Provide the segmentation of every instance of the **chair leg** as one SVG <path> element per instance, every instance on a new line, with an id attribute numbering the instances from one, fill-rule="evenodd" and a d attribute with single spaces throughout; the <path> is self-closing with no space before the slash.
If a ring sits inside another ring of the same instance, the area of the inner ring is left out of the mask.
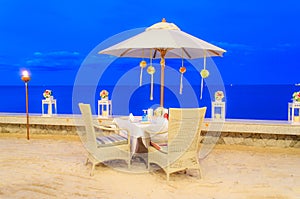
<path id="1" fill-rule="evenodd" d="M 93 176 L 94 175 L 95 163 L 93 161 L 92 166 L 90 173 L 90 176 Z"/>
<path id="2" fill-rule="evenodd" d="M 85 164 L 86 166 L 89 162 L 89 157 L 87 157 Z"/>
<path id="3" fill-rule="evenodd" d="M 148 161 L 144 164 L 146 165 L 146 169 L 149 170 L 149 165 Z"/>
<path id="4" fill-rule="evenodd" d="M 198 178 L 201 179 L 202 177 L 202 172 L 200 167 L 199 167 L 198 171 L 199 175 L 198 173 Z"/>
<path id="5" fill-rule="evenodd" d="M 150 163 L 148 159 L 147 168 L 149 172 L 150 170 Z"/>
<path id="6" fill-rule="evenodd" d="M 131 167 L 131 158 L 129 158 L 127 162 L 128 164 L 128 169 L 132 168 Z"/>
<path id="7" fill-rule="evenodd" d="M 142 161 L 143 161 L 146 167 L 147 170 L 148 166 L 148 149 L 144 144 L 141 137 L 138 137 L 137 140 L 137 147 L 134 155 Z"/>

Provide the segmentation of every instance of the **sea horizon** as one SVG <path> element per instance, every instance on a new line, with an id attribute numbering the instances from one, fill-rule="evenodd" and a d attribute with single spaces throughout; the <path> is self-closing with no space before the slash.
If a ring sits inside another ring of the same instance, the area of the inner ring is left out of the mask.
<path id="1" fill-rule="evenodd" d="M 276 85 L 225 85 L 225 96 L 224 100 L 226 103 L 226 118 L 235 119 L 247 119 L 270 120 L 287 120 L 288 116 L 288 103 L 292 101 L 292 93 L 299 90 L 296 85 L 289 84 L 285 85 Z M 35 86 L 29 86 L 29 113 L 42 114 L 42 106 L 41 102 L 44 90 L 49 89 L 53 91 L 54 98 L 57 99 L 57 114 L 78 114 L 79 112 L 72 107 L 75 100 L 72 99 L 73 93 L 73 86 Z M 149 108 L 153 105 L 159 106 L 159 85 L 154 85 L 154 100 L 149 100 L 149 85 L 145 85 L 134 92 L 130 98 L 122 101 L 122 93 L 113 94 L 113 115 L 125 115 L 132 113 L 135 115 L 142 115 L 142 110 Z M 25 113 L 25 90 L 24 86 L 0 86 L 0 92 L 5 93 L 0 100 L 1 106 L 0 113 Z M 102 89 L 107 89 L 112 95 L 115 90 L 121 90 L 125 92 L 134 86 L 118 86 L 118 89 L 113 86 L 105 86 L 101 85 L 93 88 L 88 86 L 84 86 L 87 93 L 90 92 L 88 88 L 92 88 L 91 91 L 95 93 L 90 101 L 91 101 L 92 110 L 93 114 L 97 114 L 97 102 L 100 98 L 99 93 Z M 198 98 L 198 107 L 207 106 L 206 118 L 211 118 L 211 103 L 212 99 L 207 87 L 205 86 L 202 99 Z M 166 88 L 165 95 L 165 108 L 173 107 L 178 108 L 182 107 L 171 90 Z M 182 96 L 187 102 L 186 107 L 195 106 L 195 104 L 189 104 L 188 94 L 185 95 L 184 89 Z M 199 85 L 192 86 L 196 95 L 199 95 Z M 173 88 L 177 89 L 178 85 Z"/>

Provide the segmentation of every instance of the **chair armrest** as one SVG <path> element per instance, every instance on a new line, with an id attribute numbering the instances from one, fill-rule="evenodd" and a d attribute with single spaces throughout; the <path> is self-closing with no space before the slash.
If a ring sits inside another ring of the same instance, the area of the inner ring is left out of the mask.
<path id="1" fill-rule="evenodd" d="M 128 141 L 129 139 L 130 141 L 130 132 L 126 129 L 120 128 L 116 128 L 109 126 L 103 126 L 95 124 L 93 126 L 98 129 L 103 130 L 117 132 L 115 133 L 121 134 L 118 132 L 122 131 L 126 131 Z"/>
<path id="2" fill-rule="evenodd" d="M 160 134 L 164 134 L 169 132 L 167 130 L 165 131 L 152 132 L 145 130 L 145 132 L 151 135 L 152 134 L 156 134 L 154 135 Z"/>
<path id="3" fill-rule="evenodd" d="M 124 120 L 129 120 L 129 116 L 121 116 L 117 118 Z"/>
<path id="4" fill-rule="evenodd" d="M 115 128 L 114 128 L 110 126 L 104 126 L 96 124 L 93 124 L 94 127 L 98 129 L 110 131 L 114 131 L 119 129 Z"/>

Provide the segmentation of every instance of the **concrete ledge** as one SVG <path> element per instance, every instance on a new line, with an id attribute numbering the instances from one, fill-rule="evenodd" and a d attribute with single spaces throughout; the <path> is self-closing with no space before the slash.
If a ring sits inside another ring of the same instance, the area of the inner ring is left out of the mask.
<path id="1" fill-rule="evenodd" d="M 235 132 L 237 133 L 229 132 L 220 132 L 202 131 L 201 134 L 203 137 L 202 143 L 205 144 L 215 144 L 238 145 L 255 146 L 268 147 L 284 147 L 282 148 L 291 147 L 300 148 L 300 135 L 294 135 L 270 134 L 262 133 L 264 134 L 257 133 L 253 133 Z"/>
<path id="2" fill-rule="evenodd" d="M 300 123 L 298 124 L 294 123 L 290 123 L 286 121 L 264 120 L 246 120 L 228 119 L 224 122 L 218 121 L 213 121 L 209 119 L 205 119 L 206 126 L 203 126 L 203 130 L 210 131 L 232 132 L 256 133 L 263 134 L 269 134 L 290 135 L 300 135 Z"/>
<path id="3" fill-rule="evenodd" d="M 201 134 L 205 137 L 203 143 L 229 144 L 250 145 L 258 146 L 295 147 L 300 148 L 300 125 L 288 123 L 287 121 L 254 120 L 237 120 L 229 119 L 225 121 L 213 121 L 210 119 L 205 119 Z M 79 115 L 58 115 L 50 117 L 45 117 L 41 115 L 37 115 L 30 114 L 30 134 L 34 134 L 71 135 L 77 135 L 77 128 L 83 128 L 82 122 Z M 23 134 L 25 135 L 26 131 L 26 116 L 23 114 L 0 114 L 0 133 Z M 95 119 L 98 119 L 95 115 Z"/>
<path id="4" fill-rule="evenodd" d="M 72 126 L 76 126 L 76 125 L 80 119 L 80 115 L 54 115 L 50 117 L 40 115 L 36 114 L 30 114 L 29 117 L 29 123 L 32 125 L 55 125 Z M 26 115 L 22 114 L 7 114 L 3 113 L 1 114 L 0 115 L 0 124 L 26 124 L 27 120 L 26 119 Z"/>
<path id="5" fill-rule="evenodd" d="M 228 119 L 225 121 L 214 121 L 206 119 L 201 133 L 204 138 L 201 143 L 211 144 L 215 144 L 238 145 L 257 146 L 268 147 L 293 147 L 300 148 L 300 123 L 290 123 L 286 121 L 262 120 L 244 120 Z"/>

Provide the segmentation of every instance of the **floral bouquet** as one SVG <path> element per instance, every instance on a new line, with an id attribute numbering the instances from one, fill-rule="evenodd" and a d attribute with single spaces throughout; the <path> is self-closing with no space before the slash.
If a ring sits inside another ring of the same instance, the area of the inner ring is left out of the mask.
<path id="1" fill-rule="evenodd" d="M 46 99 L 51 97 L 52 95 L 52 91 L 50 90 L 45 90 L 43 94 L 43 95 Z"/>
<path id="2" fill-rule="evenodd" d="M 107 99 L 108 98 L 108 94 L 109 94 L 107 90 L 102 90 L 100 93 L 100 97 L 103 99 Z"/>
<path id="3" fill-rule="evenodd" d="M 216 101 L 222 101 L 223 97 L 224 99 L 224 95 L 223 91 L 216 91 L 215 93 L 215 97 L 214 95 Z"/>
<path id="4" fill-rule="evenodd" d="M 300 91 L 296 92 L 294 92 L 292 97 L 294 97 L 292 99 L 294 100 L 292 101 L 299 102 L 300 102 Z"/>

